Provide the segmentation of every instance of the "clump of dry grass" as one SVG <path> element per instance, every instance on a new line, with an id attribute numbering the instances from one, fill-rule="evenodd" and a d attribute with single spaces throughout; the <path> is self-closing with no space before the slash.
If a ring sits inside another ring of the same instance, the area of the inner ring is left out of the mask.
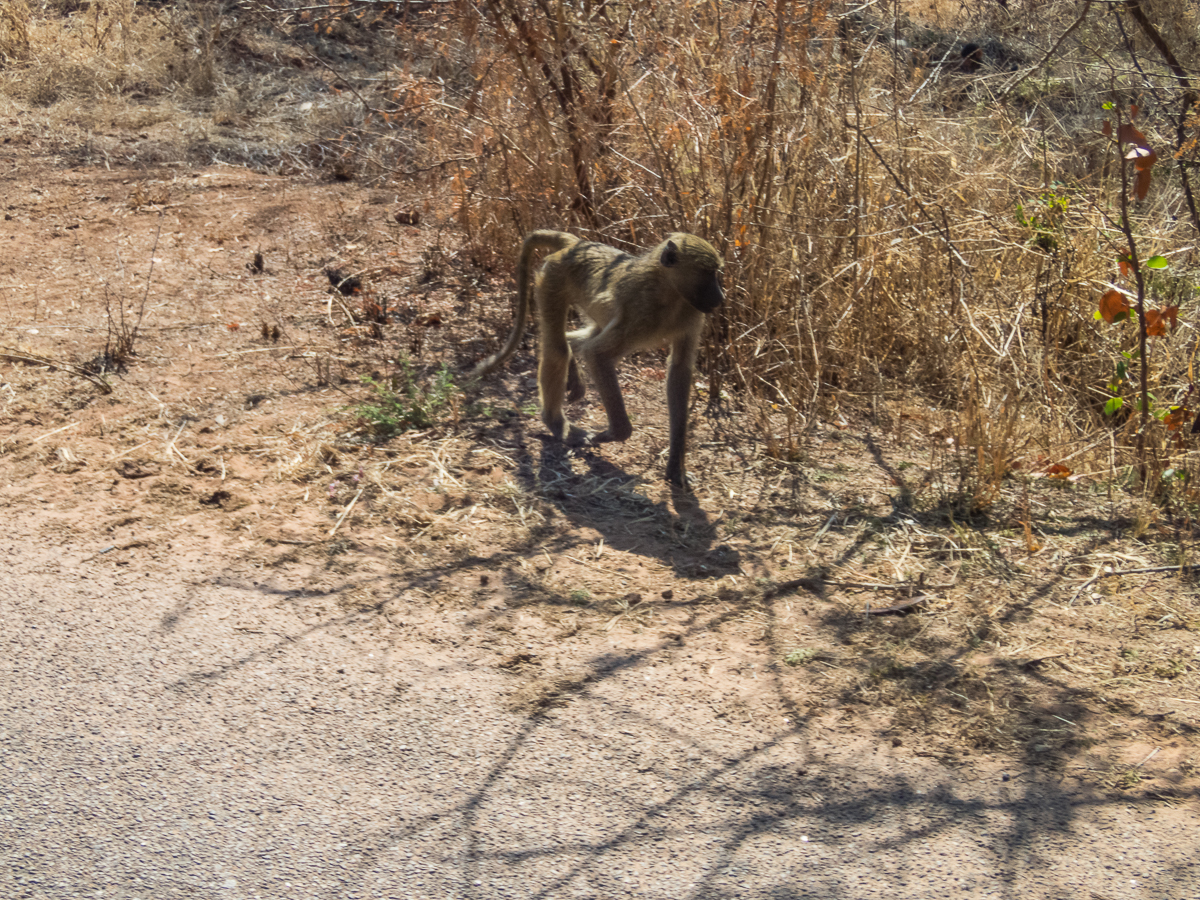
<path id="1" fill-rule="evenodd" d="M 0 76 L 0 91 L 38 106 L 48 106 L 65 99 L 87 99 L 130 91 L 161 91 L 172 79 L 171 70 L 182 65 L 185 56 L 171 39 L 169 23 L 149 10 L 139 9 L 133 0 L 102 0 L 71 11 L 52 10 L 34 17 L 26 4 L 18 0 L 0 6 L 0 21 L 24 15 L 21 39 L 25 51 L 18 54 L 4 53 L 14 60 Z"/>
<path id="2" fill-rule="evenodd" d="M 130 0 L 96 0 L 85 5 L 63 0 L 31 12 L 23 0 L 0 1 L 0 98 L 26 113 L 25 124 L 39 126 L 79 162 L 159 163 L 185 160 L 204 164 L 218 160 L 293 173 L 320 170 L 354 176 L 379 166 L 374 153 L 375 135 L 361 129 L 377 91 L 347 90 L 346 80 L 370 80 L 394 62 L 395 52 L 350 11 L 340 40 L 306 22 L 295 22 L 293 30 L 274 28 L 254 5 L 195 2 L 149 5 Z M 341 44 L 368 45 L 370 52 L 348 64 Z M 385 137 L 393 162 L 401 130 L 391 127 Z M 325 59 L 355 71 L 339 74 Z"/>
<path id="3" fill-rule="evenodd" d="M 715 319 L 706 368 L 713 400 L 738 390 L 779 453 L 832 404 L 891 403 L 914 395 L 960 413 L 954 441 L 974 458 L 970 507 L 987 509 L 1012 467 L 1075 453 L 1111 429 L 1117 449 L 1133 447 L 1136 421 L 1102 414 L 1117 363 L 1132 346 L 1128 329 L 1098 326 L 1092 315 L 1123 243 L 1113 212 L 1119 180 L 1112 147 L 1100 133 L 1100 94 L 1123 104 L 1136 96 L 1124 76 L 1098 81 L 1087 61 L 1099 51 L 1114 66 L 1128 57 L 1112 21 L 1096 19 L 1086 37 L 1065 41 L 1054 54 L 1038 34 L 1063 34 L 1076 12 L 1071 4 L 1041 4 L 1018 13 L 972 13 L 923 30 L 907 19 L 863 19 L 834 4 L 756 6 L 686 3 L 614 17 L 567 13 L 553 21 L 520 0 L 491 0 L 459 46 L 446 46 L 468 71 L 445 86 L 462 116 L 437 123 L 438 138 L 463 154 L 455 176 L 458 218 L 482 259 L 507 258 L 524 230 L 566 226 L 620 246 L 646 245 L 671 228 L 693 230 L 715 241 L 726 255 L 733 304 Z M 1190 217 L 1180 179 L 1164 176 L 1136 212 L 1136 228 L 1147 246 L 1178 249 L 1170 287 L 1164 279 L 1157 290 L 1194 303 Z M 1163 409 L 1189 391 L 1187 334 L 1155 345 L 1154 378 Z M 1151 424 L 1159 469 L 1196 470 L 1196 462 L 1166 429 Z M 964 41 L 986 37 L 994 62 L 976 73 L 961 72 L 956 53 Z M 1142 113 L 1144 129 L 1163 148 L 1173 145 L 1168 104 Z M 1129 459 L 1099 450 L 1076 461 L 1087 469 Z M 897 33 L 925 47 L 895 44 Z"/>
<path id="4" fill-rule="evenodd" d="M 7 65 L 23 58 L 30 50 L 28 30 L 30 11 L 28 5 L 22 0 L 12 0 L 0 6 L 0 60 Z"/>

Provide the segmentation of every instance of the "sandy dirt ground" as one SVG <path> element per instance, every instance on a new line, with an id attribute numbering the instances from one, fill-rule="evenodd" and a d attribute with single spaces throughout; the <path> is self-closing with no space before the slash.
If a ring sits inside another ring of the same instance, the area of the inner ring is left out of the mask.
<path id="1" fill-rule="evenodd" d="M 626 368 L 638 430 L 628 445 L 565 455 L 538 434 L 529 346 L 493 390 L 485 414 L 454 408 L 436 428 L 368 441 L 351 409 L 367 397 L 360 375 L 387 376 L 399 348 L 427 369 L 443 359 L 460 372 L 496 342 L 452 323 L 477 315 L 498 333 L 507 327 L 509 280 L 459 259 L 445 234 L 409 224 L 402 192 L 288 180 L 225 167 L 134 172 L 70 168 L 28 147 L 3 178 L 0 425 L 0 894 L 5 897 L 552 898 L 1200 898 L 1195 595 L 1175 572 L 1115 577 L 1074 596 L 1088 576 L 1076 540 L 1117 568 L 1155 561 L 1146 545 L 1113 535 L 1095 498 L 1042 487 L 1037 550 L 1017 531 L 996 528 L 993 568 L 977 565 L 962 533 L 895 510 L 910 467 L 929 455 L 897 426 L 883 435 L 843 424 L 815 429 L 804 470 L 765 466 L 736 423 L 698 416 L 693 467 L 705 479 L 694 496 L 673 495 L 662 483 L 661 360 L 650 356 Z M 930 596 L 909 616 L 873 616 L 858 585 L 895 580 L 914 559 L 923 562 Z M 139 322 L 134 355 L 103 391 L 59 362 L 97 369 L 112 334 Z M 329 268 L 363 274 L 363 294 L 330 294 Z M 831 573 L 826 588 L 792 583 L 817 566 Z"/>

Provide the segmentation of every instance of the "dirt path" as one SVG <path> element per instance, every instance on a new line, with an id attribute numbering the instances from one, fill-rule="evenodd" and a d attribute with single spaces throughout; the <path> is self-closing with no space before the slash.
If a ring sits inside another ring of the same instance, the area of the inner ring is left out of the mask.
<path id="1" fill-rule="evenodd" d="M 886 740 L 865 740 L 808 722 L 771 731 L 697 720 L 687 703 L 658 689 L 654 661 L 636 653 L 609 653 L 590 682 L 552 716 L 531 718 L 509 708 L 516 678 L 473 650 L 397 637 L 386 613 L 363 611 L 300 619 L 295 602 L 306 585 L 236 559 L 206 558 L 169 569 L 106 565 L 99 541 L 52 543 L 6 514 L 0 550 L 0 615 L 7 643 L 0 664 L 0 861 L 0 895 L 7 897 L 321 897 L 646 897 L 1165 898 L 1200 898 L 1196 811 L 1114 801 L 1055 774 L 989 765 L 951 769 Z"/>

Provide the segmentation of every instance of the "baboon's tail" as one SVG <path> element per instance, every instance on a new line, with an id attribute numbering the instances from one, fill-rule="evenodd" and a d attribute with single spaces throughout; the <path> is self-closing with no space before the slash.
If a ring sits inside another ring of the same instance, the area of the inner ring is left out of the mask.
<path id="1" fill-rule="evenodd" d="M 564 232 L 549 230 L 540 230 L 529 233 L 523 242 L 518 269 L 518 304 L 514 326 L 504 346 L 497 352 L 480 363 L 468 378 L 473 381 L 493 372 L 513 355 L 520 343 L 528 320 L 531 303 L 530 294 L 530 266 L 534 252 L 544 249 L 556 252 L 570 247 L 579 242 L 579 238 Z"/>

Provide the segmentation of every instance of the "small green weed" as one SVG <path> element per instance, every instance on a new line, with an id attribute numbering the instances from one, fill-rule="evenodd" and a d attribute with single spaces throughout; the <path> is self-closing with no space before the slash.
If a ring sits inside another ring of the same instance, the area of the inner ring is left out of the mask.
<path id="1" fill-rule="evenodd" d="M 447 408 L 452 406 L 457 391 L 448 365 L 443 364 L 429 384 L 418 383 L 410 360 L 402 355 L 396 359 L 397 370 L 384 383 L 366 376 L 362 380 L 373 392 L 373 399 L 356 405 L 353 410 L 375 435 L 386 438 L 408 430 L 422 430 L 432 427 Z"/>
<path id="2" fill-rule="evenodd" d="M 1187 673 L 1188 667 L 1182 659 L 1178 658 L 1171 658 L 1167 663 L 1156 668 L 1154 674 L 1158 677 L 1168 680 L 1172 680 L 1181 676 Z"/>
<path id="3" fill-rule="evenodd" d="M 806 665 L 814 660 L 817 655 L 817 651 L 811 648 L 795 648 L 784 656 L 784 663 L 790 666 L 799 666 Z"/>

